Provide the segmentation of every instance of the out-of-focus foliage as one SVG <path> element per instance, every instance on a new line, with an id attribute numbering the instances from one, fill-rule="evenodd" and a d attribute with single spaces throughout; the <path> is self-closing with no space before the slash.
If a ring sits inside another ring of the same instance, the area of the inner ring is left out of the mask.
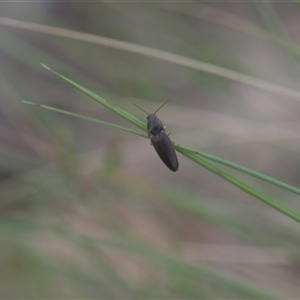
<path id="1" fill-rule="evenodd" d="M 180 156 L 179 172 L 172 173 L 161 162 L 147 140 L 105 127 L 22 104 L 22 100 L 46 104 L 121 125 L 127 124 L 46 72 L 39 63 L 45 63 L 140 118 L 146 117 L 130 104 L 134 102 L 152 112 L 169 97 L 173 100 L 158 113 L 175 141 L 219 156 L 299 187 L 299 126 L 300 104 L 298 99 L 300 10 L 296 3 L 167 3 L 127 3 L 116 2 L 84 3 L 52 2 L 27 3 L 1 2 L 0 7 L 0 180 L 0 250 L 0 298 L 191 298 L 204 299 L 269 298 L 273 297 L 296 298 L 299 294 L 299 225 Z M 160 50 L 220 67 L 228 72 L 221 76 L 172 62 L 129 51 L 125 46 L 118 49 L 93 43 L 93 36 L 104 37 L 146 47 L 144 51 Z M 296 211 L 300 211 L 300 200 L 298 196 L 239 174 L 242 178 Z M 274 85 L 274 92 L 229 78 L 225 76 L 231 70 L 247 75 L 262 83 L 268 82 Z M 82 40 L 63 36 L 63 28 L 84 34 Z M 48 26 L 47 33 L 36 25 Z"/>

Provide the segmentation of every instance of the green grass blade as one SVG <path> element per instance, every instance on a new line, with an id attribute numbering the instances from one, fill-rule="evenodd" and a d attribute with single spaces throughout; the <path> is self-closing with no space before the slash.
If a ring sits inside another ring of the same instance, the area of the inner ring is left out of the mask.
<path id="1" fill-rule="evenodd" d="M 183 149 L 197 154 L 202 156 L 208 159 L 216 162 L 259 179 L 294 193 L 300 195 L 300 189 L 296 188 L 292 186 L 275 179 L 252 170 L 222 159 L 188 147 L 178 146 Z M 80 91 L 93 99 L 111 111 L 143 130 L 146 131 L 146 125 L 141 121 L 125 111 L 117 107 L 111 105 L 104 99 L 96 94 L 76 83 L 70 79 L 66 77 L 46 66 L 43 64 L 41 65 Z M 118 127 L 118 126 L 112 124 L 105 126 L 110 126 L 125 131 L 139 135 L 144 136 L 134 131 L 131 131 L 127 129 Z M 103 122 L 98 120 L 97 122 L 99 123 Z M 106 122 L 101 123 L 104 125 Z M 80 117 L 80 115 L 77 116 Z"/>
<path id="2" fill-rule="evenodd" d="M 91 98 L 109 110 L 123 118 L 134 125 L 143 130 L 146 131 L 146 127 L 145 123 L 135 117 L 134 116 L 119 108 L 109 104 L 106 100 L 89 90 L 78 84 L 70 79 L 55 71 L 43 64 L 41 64 L 42 66 L 56 75 L 75 88 Z"/>
<path id="3" fill-rule="evenodd" d="M 176 150 L 193 161 L 219 176 L 237 187 L 273 208 L 300 223 L 300 215 L 296 213 L 287 207 L 278 202 L 272 198 L 246 184 L 242 181 L 236 178 L 223 170 L 218 168 L 210 163 L 206 160 L 199 156 L 200 152 L 196 151 L 192 149 L 179 146 L 175 146 Z M 125 111 L 111 105 L 104 99 L 87 89 L 57 72 L 42 64 L 42 66 L 56 75 L 65 81 L 72 86 L 93 99 L 97 102 L 116 114 L 133 124 L 139 128 L 146 131 L 146 125 L 141 121 Z M 104 122 L 108 126 L 115 127 L 116 125 L 111 126 L 112 124 Z M 119 126 L 118 129 L 122 129 Z"/>
<path id="4" fill-rule="evenodd" d="M 207 153 L 198 151 L 197 149 L 193 149 L 188 147 L 180 146 L 176 146 L 185 150 L 186 150 L 210 160 L 231 168 L 266 182 L 294 193 L 300 195 L 300 189 L 297 188 L 285 183 L 250 169 L 212 155 Z M 147 137 L 147 135 L 128 128 L 111 123 L 103 121 L 93 118 L 79 114 L 45 105 L 42 105 L 26 101 L 23 101 L 23 103 L 31 105 L 35 105 L 52 111 L 79 118 L 96 123 L 126 132 L 134 134 L 143 137 Z"/>
<path id="5" fill-rule="evenodd" d="M 236 178 L 223 170 L 216 167 L 197 155 L 183 149 L 177 146 L 177 151 L 179 152 L 193 161 L 214 173 L 220 177 L 234 185 L 242 190 L 258 199 L 271 207 L 300 223 L 300 215 L 296 213 L 287 207 L 278 202 L 272 198 L 257 190 L 246 184 L 242 181 Z"/>
<path id="6" fill-rule="evenodd" d="M 64 110 L 49 106 L 30 102 L 26 101 L 23 101 L 24 104 L 33 105 L 52 111 L 60 113 L 74 117 L 86 120 L 92 122 L 96 123 L 109 127 L 120 130 L 137 135 L 143 137 L 147 138 L 147 135 L 128 128 L 111 123 L 103 121 L 93 118 L 79 114 L 74 113 L 69 111 Z"/>
<path id="7" fill-rule="evenodd" d="M 207 159 L 218 163 L 230 168 L 234 169 L 243 173 L 251 176 L 266 182 L 281 188 L 293 193 L 300 195 L 300 189 L 273 178 L 260 173 L 250 169 L 234 163 L 220 158 L 198 150 L 187 147 L 181 146 L 180 145 L 175 148 L 177 148 L 178 147 L 191 152 Z"/>

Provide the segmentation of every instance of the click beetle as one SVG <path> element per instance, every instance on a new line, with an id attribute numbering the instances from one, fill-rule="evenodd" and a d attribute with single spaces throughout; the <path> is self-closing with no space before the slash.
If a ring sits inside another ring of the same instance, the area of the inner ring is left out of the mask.
<path id="1" fill-rule="evenodd" d="M 177 157 L 175 151 L 174 147 L 169 137 L 169 134 L 166 133 L 164 125 L 156 115 L 156 114 L 169 100 L 165 101 L 155 112 L 150 114 L 135 104 L 132 104 L 147 114 L 147 128 L 148 136 L 158 155 L 168 168 L 174 172 L 178 170 L 179 165 Z"/>

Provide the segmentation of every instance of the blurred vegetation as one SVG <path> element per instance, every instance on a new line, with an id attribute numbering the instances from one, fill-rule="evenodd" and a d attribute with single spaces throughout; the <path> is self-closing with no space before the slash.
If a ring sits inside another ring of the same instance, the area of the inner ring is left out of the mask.
<path id="1" fill-rule="evenodd" d="M 229 160 L 299 188 L 299 118 L 300 114 L 299 67 L 299 38 L 300 9 L 296 2 L 260 3 L 254 1 L 245 3 L 140 3 L 116 2 L 84 3 L 52 2 L 0 3 L 0 135 L 1 139 L 0 172 L 0 241 L 1 253 L 0 298 L 66 298 L 89 299 L 93 298 L 140 299 L 148 298 L 235 299 L 297 298 L 299 294 L 299 224 L 246 194 L 178 154 L 180 165 L 178 173 L 171 173 L 159 159 L 147 140 L 106 127 L 23 104 L 23 100 L 49 105 L 125 127 L 129 125 L 43 69 L 40 63 L 47 65 L 102 96 L 110 102 L 143 120 L 145 116 L 132 106 L 133 102 L 151 112 L 167 99 L 173 98 L 158 114 L 169 130 L 174 141 Z M 299 213 L 299 196 L 235 171 L 236 176 Z M 110 38 L 97 44 L 95 37 Z M 159 51 L 166 53 L 165 59 L 157 58 Z M 112 47 L 112 39 L 117 42 L 120 47 Z"/>

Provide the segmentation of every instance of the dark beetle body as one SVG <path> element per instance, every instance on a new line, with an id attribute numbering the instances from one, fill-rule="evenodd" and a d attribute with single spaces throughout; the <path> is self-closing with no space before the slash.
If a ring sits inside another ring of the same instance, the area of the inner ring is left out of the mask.
<path id="1" fill-rule="evenodd" d="M 160 110 L 169 100 L 165 101 L 154 113 L 150 114 L 146 112 L 146 111 L 135 104 L 132 104 L 147 114 L 147 129 L 148 135 L 151 141 L 151 143 L 154 147 L 157 153 L 161 159 L 170 170 L 174 171 L 174 172 L 178 170 L 179 165 L 175 150 L 173 145 L 168 135 L 165 131 L 165 128 L 161 122 L 156 115 L 156 112 Z"/>
<path id="2" fill-rule="evenodd" d="M 178 170 L 179 165 L 178 161 L 173 145 L 168 136 L 164 130 L 163 129 L 160 133 L 151 137 L 151 141 L 157 153 L 161 159 L 170 170 L 174 171 L 174 172 Z"/>
<path id="3" fill-rule="evenodd" d="M 175 150 L 171 141 L 168 135 L 166 134 L 165 129 L 162 123 L 155 114 L 148 114 L 147 121 L 148 119 L 147 125 L 147 129 L 151 142 L 160 158 L 165 163 L 168 168 L 174 172 L 178 170 L 179 165 Z"/>

